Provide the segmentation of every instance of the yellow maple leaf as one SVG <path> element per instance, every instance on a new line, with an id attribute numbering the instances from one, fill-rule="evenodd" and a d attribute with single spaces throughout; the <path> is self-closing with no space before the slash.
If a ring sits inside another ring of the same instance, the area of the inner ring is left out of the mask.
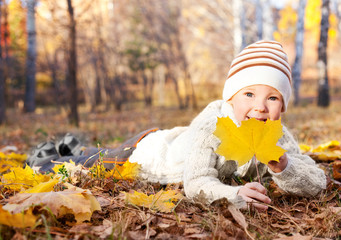
<path id="1" fill-rule="evenodd" d="M 142 193 L 135 191 L 132 193 L 128 193 L 124 192 L 125 197 L 125 201 L 130 204 L 148 208 L 155 211 L 166 212 L 171 212 L 175 206 L 174 202 L 175 202 L 183 198 L 182 194 L 175 190 L 170 190 L 166 191 L 160 190 L 158 193 L 150 195 L 149 196 L 143 193 Z"/>
<path id="2" fill-rule="evenodd" d="M 221 143 L 215 152 L 225 157 L 226 160 L 236 160 L 241 165 L 247 163 L 254 155 L 261 162 L 265 164 L 272 160 L 279 161 L 279 158 L 284 154 L 285 150 L 276 145 L 281 136 L 283 135 L 281 121 L 279 120 L 274 121 L 268 120 L 265 122 L 254 119 L 250 119 L 242 122 L 240 127 L 236 126 L 234 122 L 228 117 L 221 118 L 218 118 L 214 135 L 218 137 L 221 141 Z"/>
<path id="3" fill-rule="evenodd" d="M 28 189 L 24 191 L 21 192 L 25 193 L 35 193 L 48 192 L 53 191 L 54 187 L 59 181 L 59 179 L 57 178 L 53 178 L 46 182 L 42 182 L 35 186 L 35 187 Z"/>
<path id="4" fill-rule="evenodd" d="M 3 224 L 9 226 L 21 228 L 32 227 L 34 226 L 38 217 L 32 214 L 32 208 L 30 208 L 26 211 L 24 212 L 20 212 L 15 214 L 11 214 L 11 213 L 3 209 L 1 205 L 0 206 L 0 224 Z"/>
<path id="5" fill-rule="evenodd" d="M 110 171 L 106 173 L 106 176 L 107 178 L 111 176 L 115 178 L 116 179 L 129 180 L 133 180 L 137 177 L 140 166 L 138 163 L 132 163 L 128 161 L 127 161 L 122 165 L 120 165 L 116 164 L 114 168 Z"/>
<path id="6" fill-rule="evenodd" d="M 320 145 L 311 151 L 314 153 L 318 152 L 322 152 L 327 151 L 336 147 L 340 147 L 340 142 L 336 140 L 331 140 L 333 141 L 330 141 Z"/>
<path id="7" fill-rule="evenodd" d="M 23 160 L 24 162 L 27 158 L 27 155 L 25 154 L 19 154 L 12 152 L 8 154 L 1 152 L 0 153 L 0 174 L 4 173 L 5 172 L 11 168 L 15 167 L 19 167 L 23 165 Z"/>
<path id="8" fill-rule="evenodd" d="M 1 160 L 0 163 L 0 174 L 1 174 L 14 167 L 18 167 L 20 166 L 19 163 L 16 162 L 11 160 L 3 159 L 5 160 Z M 1 151 L 0 153 L 1 155 Z"/>
<path id="9" fill-rule="evenodd" d="M 305 144 L 299 144 L 299 147 L 302 153 L 310 152 L 312 149 L 312 147 Z"/>
<path id="10" fill-rule="evenodd" d="M 14 152 L 12 152 L 8 154 L 6 154 L 2 152 L 0 152 L 0 159 L 7 160 L 15 160 L 19 162 L 23 162 L 27 159 L 27 155 L 25 154 L 18 154 Z"/>
<path id="11" fill-rule="evenodd" d="M 73 214 L 78 224 L 86 220 L 90 220 L 92 215 L 93 211 L 97 210 L 101 210 L 100 204 L 98 203 L 97 199 L 93 196 L 89 190 L 85 190 L 80 188 L 72 187 L 72 188 L 59 192 L 26 193 L 21 193 L 17 194 L 9 199 L 7 204 L 3 208 L 8 211 L 12 213 L 18 213 L 34 205 L 41 204 L 50 208 L 51 212 L 57 216 L 57 218 L 63 216 L 67 214 Z"/>
<path id="12" fill-rule="evenodd" d="M 16 167 L 12 168 L 10 172 L 5 174 L 1 177 L 1 183 L 7 186 L 5 187 L 13 190 L 19 191 L 22 189 L 26 189 L 31 188 L 37 185 L 42 182 L 46 182 L 50 180 L 50 176 L 37 173 L 34 172 L 30 167 L 26 165 L 25 168 L 20 167 Z"/>

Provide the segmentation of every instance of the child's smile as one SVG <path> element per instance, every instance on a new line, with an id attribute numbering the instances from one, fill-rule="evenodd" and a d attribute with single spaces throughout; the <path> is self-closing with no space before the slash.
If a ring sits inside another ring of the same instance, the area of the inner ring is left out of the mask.
<path id="1" fill-rule="evenodd" d="M 253 118 L 257 119 L 256 120 L 265 122 L 269 119 L 266 118 L 264 118 L 252 117 L 246 116 L 246 120 Z"/>
<path id="2" fill-rule="evenodd" d="M 253 86 L 246 87 L 242 89 L 233 96 L 229 101 L 232 104 L 236 118 L 239 123 L 244 120 L 249 120 L 247 119 L 254 118 L 258 120 L 266 122 L 268 119 L 273 120 L 277 120 L 280 118 L 283 107 L 283 99 L 281 94 L 277 90 L 272 87 L 265 85 L 251 85 Z"/>

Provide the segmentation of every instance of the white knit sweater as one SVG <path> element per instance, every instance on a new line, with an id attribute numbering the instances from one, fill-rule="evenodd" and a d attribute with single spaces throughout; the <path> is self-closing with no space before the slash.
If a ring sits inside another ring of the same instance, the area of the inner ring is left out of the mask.
<path id="1" fill-rule="evenodd" d="M 224 157 L 214 153 L 221 141 L 213 134 L 216 128 L 217 117 L 224 117 L 228 116 L 237 124 L 232 108 L 229 104 L 220 100 L 211 103 L 196 117 L 188 127 L 178 127 L 168 130 L 161 130 L 148 135 L 138 143 L 129 161 L 141 164 L 141 169 L 140 176 L 145 179 L 152 182 L 159 182 L 163 184 L 179 182 L 183 181 L 184 185 L 184 189 L 187 197 L 192 198 L 203 192 L 210 202 L 225 197 L 239 207 L 245 206 L 244 200 L 237 194 L 241 186 L 232 186 L 222 183 L 223 179 L 230 180 L 233 174 L 238 174 L 242 177 L 248 177 L 248 179 L 255 179 L 256 175 L 255 161 L 250 161 L 246 164 L 238 168 L 236 161 L 226 161 Z M 280 173 L 275 173 L 265 165 L 258 162 L 260 174 L 263 175 L 268 171 L 272 176 L 277 185 L 286 192 L 302 196 L 314 196 L 322 190 L 326 188 L 326 178 L 323 170 L 317 167 L 312 159 L 308 156 L 300 154 L 298 145 L 287 129 L 283 127 L 283 136 L 278 143 L 283 149 L 287 150 L 288 164 L 286 168 Z"/>

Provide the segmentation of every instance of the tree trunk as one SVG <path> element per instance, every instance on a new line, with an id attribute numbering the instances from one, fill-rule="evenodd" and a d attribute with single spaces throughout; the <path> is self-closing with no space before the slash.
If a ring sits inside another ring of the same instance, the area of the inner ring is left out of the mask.
<path id="1" fill-rule="evenodd" d="M 79 126 L 78 105 L 77 81 L 77 65 L 76 42 L 76 22 L 74 18 L 74 9 L 72 5 L 72 0 L 67 0 L 68 7 L 69 21 L 70 19 L 69 25 L 70 23 L 69 30 L 69 40 L 70 44 L 69 48 L 68 67 L 68 76 L 67 81 L 69 89 L 68 95 L 70 96 L 68 100 L 70 105 L 70 110 L 69 119 L 70 123 L 78 127 Z"/>
<path id="2" fill-rule="evenodd" d="M 265 39 L 272 40 L 273 38 L 273 33 L 274 29 L 273 25 L 275 25 L 274 23 L 274 19 L 272 11 L 272 6 L 269 0 L 261 0 L 262 4 L 263 12 L 264 16 L 263 14 L 263 38 Z"/>
<path id="3" fill-rule="evenodd" d="M 263 38 L 263 8 L 261 0 L 256 0 L 256 18 L 257 32 L 257 36 L 258 40 L 264 39 Z"/>
<path id="4" fill-rule="evenodd" d="M 35 16 L 35 10 L 36 0 L 27 0 L 27 24 L 28 44 L 27 48 L 26 67 L 26 86 L 24 106 L 24 112 L 35 112 L 35 99 L 36 81 L 35 77 L 36 71 L 36 39 Z"/>
<path id="5" fill-rule="evenodd" d="M 91 102 L 91 110 L 92 112 L 95 111 L 96 107 L 102 102 L 101 89 L 101 78 L 100 69 L 99 56 L 93 56 L 92 58 L 95 74 L 95 85 L 93 91 L 94 92 L 90 94 L 93 95 L 93 101 L 89 101 Z M 93 53 L 91 54 L 96 54 L 94 53 Z"/>
<path id="6" fill-rule="evenodd" d="M 152 104 L 152 93 L 153 85 L 150 78 L 146 75 L 145 70 L 141 70 L 139 75 L 142 76 L 143 84 L 145 105 L 147 106 L 151 106 Z"/>
<path id="7" fill-rule="evenodd" d="M 52 64 L 50 60 L 50 63 L 48 62 L 51 72 L 52 81 L 52 85 L 55 91 L 56 104 L 59 110 L 60 107 L 61 101 L 61 94 L 60 87 L 58 81 L 57 75 L 58 63 L 57 55 L 58 51 L 56 49 L 53 54 L 53 57 Z"/>
<path id="8" fill-rule="evenodd" d="M 294 97 L 294 104 L 296 107 L 299 103 L 300 99 L 299 92 L 301 81 L 301 75 L 302 61 L 303 53 L 304 31 L 304 20 L 305 14 L 306 0 L 300 0 L 299 2 L 297 27 L 295 40 L 296 54 L 295 61 L 293 66 L 292 75 L 293 79 Z"/>
<path id="9" fill-rule="evenodd" d="M 182 99 L 180 93 L 178 83 L 175 77 L 172 73 L 172 69 L 168 66 L 167 67 L 166 79 L 170 79 L 174 84 L 176 96 L 178 100 L 178 104 L 180 109 L 184 109 L 185 107 Z M 167 83 L 167 80 L 166 81 Z"/>
<path id="10" fill-rule="evenodd" d="M 241 50 L 243 47 L 245 41 L 244 30 L 243 32 L 244 24 L 244 20 L 243 22 L 244 17 L 242 9 L 243 9 L 243 1 L 241 0 L 233 0 L 232 5 L 233 13 L 233 17 L 234 35 L 233 33 L 234 40 L 233 38 L 234 44 L 234 56 L 238 55 Z"/>
<path id="11" fill-rule="evenodd" d="M 4 66 L 3 62 L 2 49 L 2 9 L 2 0 L 0 0 L 0 42 L 0 124 L 4 123 L 6 116 L 6 112 L 5 93 L 5 82 L 4 71 L 3 66 Z"/>
<path id="12" fill-rule="evenodd" d="M 97 99 L 97 104 L 104 102 L 107 105 L 105 106 L 109 106 L 110 101 L 109 100 L 109 95 L 106 90 L 107 86 L 106 85 L 110 80 L 108 74 L 109 72 L 107 64 L 108 64 L 106 59 L 105 56 L 106 55 L 105 42 L 101 36 L 100 39 L 100 44 L 98 49 L 99 65 L 100 72 L 99 87 L 98 85 L 100 95 L 98 101 Z"/>
<path id="13" fill-rule="evenodd" d="M 329 86 L 328 80 L 327 61 L 327 52 L 328 32 L 329 28 L 330 0 L 323 0 L 321 11 L 321 22 L 320 39 L 318 47 L 318 66 L 319 70 L 318 93 L 318 106 L 324 107 L 328 107 L 330 103 Z"/>
<path id="14" fill-rule="evenodd" d="M 111 87 L 112 91 L 114 94 L 110 94 L 113 96 L 113 100 L 115 108 L 117 111 L 121 111 L 122 109 L 122 104 L 126 101 L 125 92 L 126 90 L 122 87 L 124 87 L 124 84 L 122 83 L 126 82 L 127 76 L 123 74 L 121 75 L 117 75 L 117 73 L 114 77 L 113 82 L 113 86 Z M 110 95 L 109 93 L 108 95 Z"/>

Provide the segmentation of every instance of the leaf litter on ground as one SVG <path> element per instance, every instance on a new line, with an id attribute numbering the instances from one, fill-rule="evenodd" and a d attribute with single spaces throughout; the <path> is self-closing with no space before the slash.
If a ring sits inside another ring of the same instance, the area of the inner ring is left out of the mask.
<path id="1" fill-rule="evenodd" d="M 170 213 L 152 210 L 148 208 L 138 208 L 125 202 L 120 196 L 121 192 L 139 191 L 149 196 L 160 191 L 176 190 L 184 195 L 182 184 L 164 186 L 157 184 L 147 183 L 138 179 L 125 180 L 111 176 L 100 177 L 80 176 L 76 174 L 74 179 L 64 178 L 64 181 L 91 192 L 101 206 L 101 210 L 93 211 L 90 219 L 74 226 L 65 224 L 76 220 L 72 216 L 66 215 L 56 220 L 45 210 L 40 206 L 35 206 L 31 209 L 38 225 L 31 228 L 11 227 L 0 224 L 0 234 L 4 239 L 21 236 L 27 239 L 44 238 L 48 236 L 57 237 L 61 239 L 77 239 L 86 237 L 91 239 L 122 238 L 134 239 L 141 238 L 194 239 L 198 238 L 209 239 L 227 239 L 232 237 L 236 239 L 293 239 L 297 237 L 311 239 L 317 238 L 334 239 L 341 235 L 340 197 L 341 183 L 333 176 L 333 168 L 341 158 L 326 161 L 315 159 L 329 178 L 327 190 L 317 197 L 310 199 L 288 195 L 281 191 L 273 181 L 265 182 L 272 202 L 267 212 L 257 212 L 250 209 L 241 211 L 247 225 L 247 230 L 250 236 L 246 232 L 244 223 L 230 212 L 227 203 L 213 204 L 207 204 L 200 200 L 191 201 L 185 197 L 180 201 L 176 203 L 176 208 Z M 150 109 L 134 113 L 143 122 L 138 125 L 134 124 L 130 117 L 132 113 L 128 111 L 124 111 L 116 118 L 117 126 L 114 130 L 110 128 L 105 128 L 106 124 L 96 124 L 93 120 L 99 118 L 103 121 L 113 122 L 113 116 L 102 113 L 96 113 L 96 117 L 88 113 L 83 115 L 84 122 L 79 130 L 70 130 L 87 132 L 90 142 L 100 139 L 111 146 L 119 143 L 114 142 L 112 136 L 124 136 L 123 140 L 134 133 L 152 127 L 156 122 L 160 128 L 170 128 L 174 123 L 162 120 L 164 114 L 159 108 L 154 111 Z M 309 146 L 317 146 L 332 139 L 341 139 L 336 128 L 341 110 L 334 109 L 310 111 L 306 117 L 296 110 L 282 120 L 297 134 L 299 141 Z M 17 152 L 27 152 L 29 147 L 45 140 L 47 136 L 34 133 L 37 121 L 27 121 L 30 126 L 19 131 L 14 120 L 12 125 L 7 126 L 7 134 L 2 137 L 2 148 L 8 145 L 17 145 Z M 65 130 L 65 123 L 60 124 L 65 117 L 46 114 L 47 122 L 46 129 L 54 129 L 47 135 L 53 139 L 53 135 L 62 136 Z M 9 188 L 10 184 L 0 184 L 0 202 L 3 207 L 11 197 L 17 195 L 19 191 L 26 191 L 34 187 L 32 183 L 25 189 L 25 184 L 20 183 L 21 188 L 15 189 Z M 178 123 L 187 124 L 195 113 L 171 110 Z M 22 162 L 17 161 L 16 165 L 12 165 L 12 160 L 4 162 L 1 158 L 0 167 L 4 171 L 0 173 L 1 177 L 8 173 L 15 167 L 22 166 Z M 66 190 L 64 183 L 57 183 L 54 187 L 54 191 Z M 311 112 L 315 114 L 321 112 L 321 116 L 330 116 L 327 118 L 312 117 Z M 153 121 L 142 119 L 147 119 L 153 116 Z M 19 213 L 25 215 L 30 210 Z M 29 143 L 24 139 L 30 139 Z"/>

